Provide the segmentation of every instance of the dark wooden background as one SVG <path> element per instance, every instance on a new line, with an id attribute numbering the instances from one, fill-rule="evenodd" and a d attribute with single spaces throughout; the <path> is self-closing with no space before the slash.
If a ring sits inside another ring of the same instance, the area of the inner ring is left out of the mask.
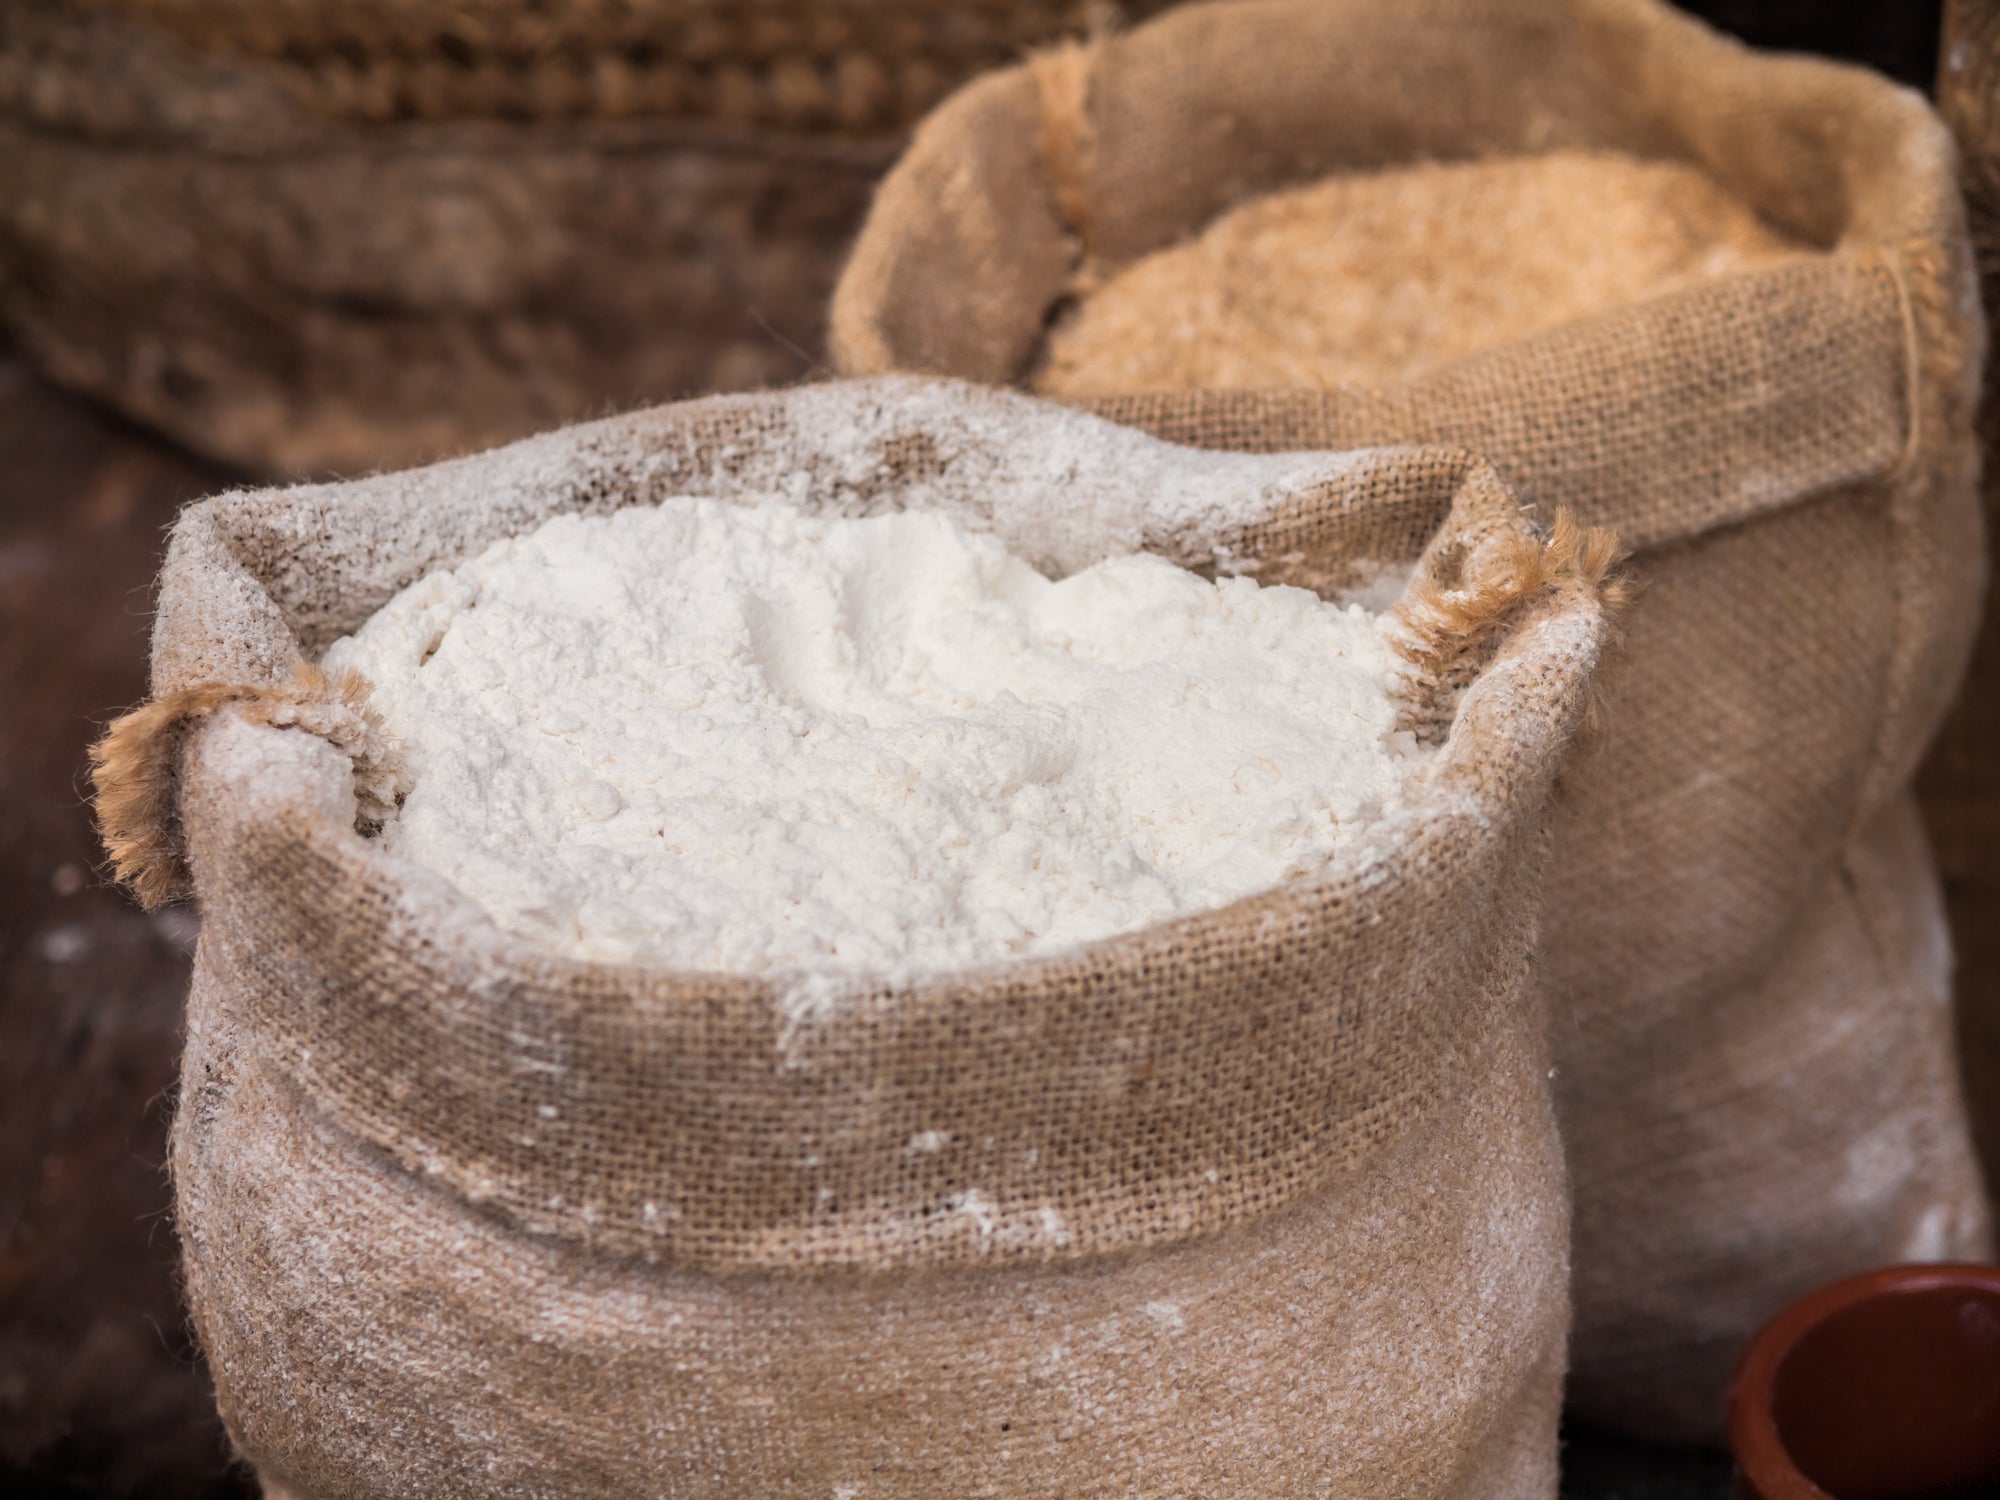
<path id="1" fill-rule="evenodd" d="M 84 751 L 104 719 L 142 697 L 150 588 L 166 527 L 181 503 L 229 484 L 233 477 L 47 385 L 0 344 L 0 1140 L 0 1379 L 0 1496 L 240 1496 L 255 1489 L 233 1468 L 174 1290 L 174 1243 L 162 1162 L 194 919 L 181 912 L 146 916 L 101 882 L 83 794 Z M 1812 50 L 1865 62 L 1923 87 L 1936 71 L 1940 7 L 1924 3 L 1839 4 L 1821 0 L 1710 0 L 1690 7 L 1761 45 Z M 1653 1500 L 1727 1494 L 1727 1463 L 1714 1455 L 1669 1454 L 1575 1432 L 1566 1463 L 1565 1496 Z"/>

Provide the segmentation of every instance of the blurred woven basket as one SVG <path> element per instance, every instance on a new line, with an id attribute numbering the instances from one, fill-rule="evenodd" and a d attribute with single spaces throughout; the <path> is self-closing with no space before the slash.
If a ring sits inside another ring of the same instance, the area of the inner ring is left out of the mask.
<path id="1" fill-rule="evenodd" d="M 1103 21 L 1091 0 L 354 0 L 336 6 L 293 0 L 12 0 L 0 8 L 0 319 L 47 373 L 204 452 L 264 473 L 349 471 L 405 464 L 643 400 L 793 380 L 817 367 L 824 308 L 843 250 L 902 131 L 953 85 L 1031 44 Z"/>

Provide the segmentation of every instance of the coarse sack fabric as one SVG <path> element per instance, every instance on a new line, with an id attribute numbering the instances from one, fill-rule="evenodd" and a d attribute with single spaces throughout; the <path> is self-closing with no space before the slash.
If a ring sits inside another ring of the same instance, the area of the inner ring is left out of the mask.
<path id="1" fill-rule="evenodd" d="M 1441 448 L 1267 456 L 1194 452 L 1050 403 L 954 383 L 891 378 L 660 407 L 424 470 L 328 486 L 229 494 L 188 508 L 173 531 L 154 638 L 154 702 L 112 733 L 99 794 L 117 849 L 186 857 L 202 918 L 172 1159 L 189 1301 L 232 1437 L 274 1492 L 301 1497 L 410 1495 L 1552 1497 L 1567 1318 L 1567 1194 L 1550 1093 L 1545 1009 L 1531 957 L 1550 790 L 1584 717 L 1615 602 L 1601 556 L 1566 563 L 1560 526 L 1543 545 L 1488 466 Z M 1430 652 L 1411 683 L 1412 724 L 1440 744 L 1410 802 L 1361 856 L 1232 906 L 1053 955 L 891 985 L 814 983 L 573 961 L 505 935 L 453 888 L 356 832 L 389 750 L 355 694 L 300 668 L 414 579 L 561 512 L 600 513 L 688 493 L 736 502 L 774 496 L 845 515 L 940 507 L 1057 573 L 1132 548 L 1329 589 L 1381 562 L 1418 562 L 1403 614 Z M 155 814 L 108 811 L 107 790 L 132 763 L 180 767 Z"/>
<path id="2" fill-rule="evenodd" d="M 1910 799 L 1911 774 L 1962 674 L 1986 571 L 1972 424 L 1984 335 L 1948 135 L 1920 97 L 1864 71 L 1807 58 L 1761 56 L 1650 0 L 1237 0 L 1184 8 L 1117 38 L 977 80 L 934 112 L 882 187 L 835 296 L 831 342 L 844 372 L 928 371 L 1003 383 L 1027 378 L 1063 301 L 1254 196 L 1344 171 L 1586 148 L 1690 162 L 1816 254 L 1667 293 L 1377 388 L 1136 392 L 1084 404 L 1181 443 L 1261 451 L 1434 441 L 1476 450 L 1538 511 L 1567 506 L 1632 547 L 1638 594 L 1621 658 L 1607 676 L 1604 762 L 1559 826 L 1544 943 L 1577 1219 L 1572 1400 L 1593 1418 L 1656 1437 L 1718 1438 L 1725 1383 L 1741 1340 L 1784 1302 L 1827 1278 L 1886 1261 L 1985 1257 L 1993 1248 L 1951 1044 L 1949 948 L 1935 875 Z"/>

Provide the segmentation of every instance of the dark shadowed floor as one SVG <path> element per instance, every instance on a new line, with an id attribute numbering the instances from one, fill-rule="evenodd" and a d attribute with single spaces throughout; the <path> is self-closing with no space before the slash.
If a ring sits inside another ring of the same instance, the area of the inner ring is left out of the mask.
<path id="1" fill-rule="evenodd" d="M 0 1463 L 17 1467 L 0 1481 L 4 1494 L 235 1494 L 205 1379 L 187 1339 L 173 1281 L 174 1242 L 162 1163 L 181 1005 L 195 923 L 182 911 L 147 917 L 101 881 L 82 789 L 84 750 L 100 721 L 143 694 L 150 586 L 165 526 L 183 500 L 218 486 L 224 476 L 37 382 L 11 354 L 0 352 L 0 1039 Z"/>

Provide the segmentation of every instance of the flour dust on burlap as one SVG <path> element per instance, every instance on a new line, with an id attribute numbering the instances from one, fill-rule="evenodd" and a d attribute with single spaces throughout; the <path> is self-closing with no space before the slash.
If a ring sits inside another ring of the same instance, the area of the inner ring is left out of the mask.
<path id="1" fill-rule="evenodd" d="M 1368 384 L 1413 376 L 1473 353 L 1717 276 L 1770 265 L 1804 253 L 1693 165 L 1605 152 L 1569 152 L 1342 175 L 1246 202 L 1191 239 L 1137 260 L 1085 295 L 1052 332 L 1035 387 L 1050 394 L 1081 396 L 1170 389 Z"/>

